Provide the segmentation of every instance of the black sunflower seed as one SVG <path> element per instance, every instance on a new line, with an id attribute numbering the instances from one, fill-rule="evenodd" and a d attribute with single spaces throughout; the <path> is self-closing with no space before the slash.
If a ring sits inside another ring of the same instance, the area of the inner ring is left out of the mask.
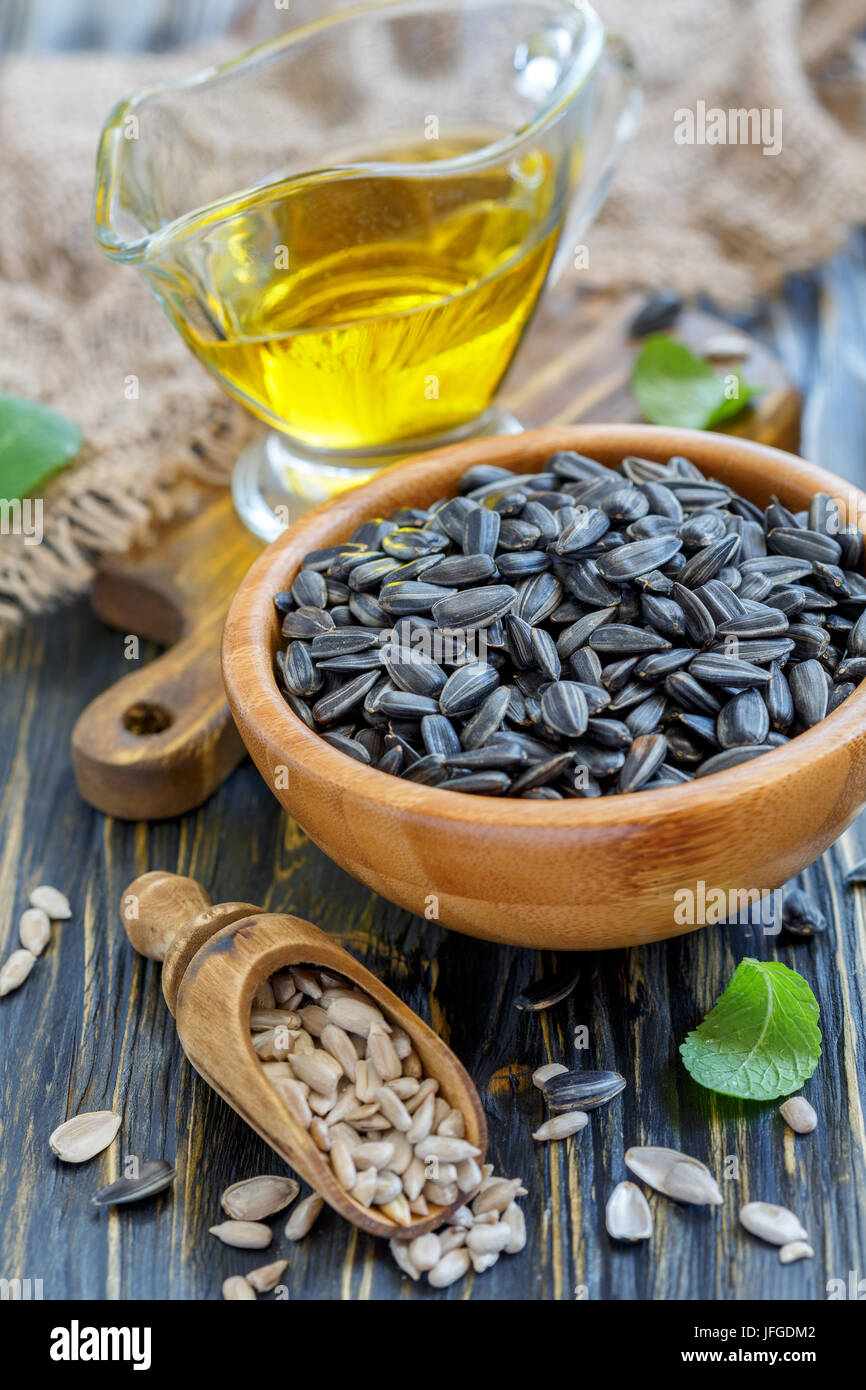
<path id="1" fill-rule="evenodd" d="M 658 730 L 668 705 L 667 697 L 663 691 L 654 693 L 649 698 L 633 708 L 626 714 L 625 721 L 630 730 L 635 738 Z"/>
<path id="2" fill-rule="evenodd" d="M 367 694 L 379 680 L 379 673 L 374 671 L 359 674 L 332 693 L 322 697 L 313 707 L 313 716 L 318 723 L 325 724 L 334 723 L 364 699 Z"/>
<path id="3" fill-rule="evenodd" d="M 603 578 L 612 582 L 623 583 L 662 567 L 681 549 L 681 542 L 677 536 L 663 536 L 629 543 L 596 558 L 596 568 Z"/>
<path id="4" fill-rule="evenodd" d="M 668 746 L 664 735 L 651 733 L 636 737 L 629 750 L 624 764 L 619 774 L 618 785 L 622 793 L 638 791 L 654 774 L 666 757 Z"/>
<path id="5" fill-rule="evenodd" d="M 793 666 L 788 678 L 795 711 L 800 722 L 807 728 L 819 722 L 826 716 L 829 697 L 829 689 L 824 669 L 817 660 L 807 660 Z"/>
<path id="6" fill-rule="evenodd" d="M 573 676 L 580 683 L 592 685 L 601 685 L 602 667 L 598 656 L 590 647 L 582 647 L 573 652 L 569 660 Z"/>
<path id="7" fill-rule="evenodd" d="M 627 711 L 647 698 L 653 693 L 653 687 L 644 682 L 629 679 L 613 696 L 608 707 L 609 712 L 618 714 Z"/>
<path id="8" fill-rule="evenodd" d="M 672 599 L 665 596 L 646 593 L 641 597 L 641 606 L 644 619 L 657 631 L 670 638 L 681 637 L 685 635 L 686 628 L 684 610 Z"/>
<path id="9" fill-rule="evenodd" d="M 589 1111 L 607 1103 L 626 1088 L 626 1080 L 621 1074 L 611 1071 L 578 1069 L 557 1074 L 543 1083 L 542 1090 L 545 1099 L 552 1112 L 575 1110 Z"/>
<path id="10" fill-rule="evenodd" d="M 765 753 L 773 751 L 774 745 L 767 743 L 754 745 L 749 745 L 726 749 L 714 755 L 702 763 L 696 770 L 696 777 L 701 778 L 716 773 L 730 770 Z"/>
<path id="11" fill-rule="evenodd" d="M 684 514 L 682 506 L 675 493 L 670 490 L 665 484 L 656 480 L 647 479 L 639 485 L 649 504 L 650 514 L 660 516 L 679 524 L 683 521 Z"/>
<path id="12" fill-rule="evenodd" d="M 456 592 L 452 589 L 420 581 L 405 581 L 393 583 L 386 583 L 380 591 L 380 604 L 387 614 L 397 615 L 432 611 L 437 603 L 444 601 Z"/>
<path id="13" fill-rule="evenodd" d="M 297 696 L 309 697 L 316 694 L 322 688 L 323 678 L 317 670 L 313 662 L 309 645 L 299 640 L 294 640 L 287 649 L 282 669 L 285 683 L 288 689 Z"/>
<path id="14" fill-rule="evenodd" d="M 715 622 L 709 610 L 698 595 L 678 582 L 674 582 L 670 595 L 683 611 L 687 635 L 691 643 L 703 646 L 712 641 L 716 630 Z"/>
<path id="15" fill-rule="evenodd" d="M 683 566 L 678 576 L 679 584 L 695 590 L 715 577 L 721 568 L 731 560 L 739 551 L 741 542 L 737 534 L 723 536 L 700 549 Z"/>
<path id="16" fill-rule="evenodd" d="M 371 764 L 371 755 L 365 746 L 355 739 L 338 733 L 324 732 L 321 737 L 332 746 L 356 760 L 365 764 Z"/>
<path id="17" fill-rule="evenodd" d="M 672 701 L 698 713 L 716 715 L 721 706 L 718 696 L 713 691 L 702 684 L 688 671 L 677 671 L 665 678 L 665 690 Z"/>
<path id="18" fill-rule="evenodd" d="M 625 753 L 623 749 L 600 747 L 586 739 L 573 742 L 570 746 L 575 767 L 585 767 L 594 778 L 607 778 L 619 771 L 625 762 Z"/>
<path id="19" fill-rule="evenodd" d="M 353 616 L 361 625 L 380 629 L 387 625 L 388 615 L 382 607 L 380 603 L 369 594 L 365 593 L 353 593 L 350 598 L 348 606 Z"/>
<path id="20" fill-rule="evenodd" d="M 447 779 L 448 775 L 444 757 L 440 754 L 428 754 L 416 759 L 407 766 L 402 774 L 404 779 L 421 785 L 442 785 Z"/>
<path id="21" fill-rule="evenodd" d="M 441 597 L 432 604 L 433 617 L 441 629 L 470 630 L 484 628 L 511 611 L 517 597 L 517 591 L 508 585 L 492 585 L 487 587 L 466 589 L 447 597 Z"/>
<path id="22" fill-rule="evenodd" d="M 574 968 L 566 968 L 546 976 L 524 988 L 514 1001 L 519 1010 L 536 1012 L 552 1007 L 566 998 L 572 993 L 580 977 L 580 971 Z"/>
<path id="23" fill-rule="evenodd" d="M 725 749 L 744 745 L 765 743 L 769 730 L 769 715 L 767 706 L 757 690 L 745 690 L 735 696 L 723 706 L 717 718 L 716 728 L 719 745 Z"/>
<path id="24" fill-rule="evenodd" d="M 732 637 L 728 637 L 709 648 L 713 653 L 722 652 L 731 657 L 737 657 L 743 661 L 759 665 L 768 664 L 775 661 L 783 661 L 795 648 L 795 642 L 789 638 L 742 640 Z M 826 644 L 826 639 L 821 648 L 822 652 Z"/>
<path id="25" fill-rule="evenodd" d="M 173 1181 L 176 1175 L 174 1167 L 165 1160 L 146 1160 L 139 1165 L 137 1174 L 133 1177 L 122 1177 L 100 1189 L 91 1199 L 94 1205 L 125 1205 L 144 1200 L 166 1189 Z"/>
<path id="26" fill-rule="evenodd" d="M 635 315 L 629 325 L 629 336 L 634 337 L 641 337 L 651 333 L 660 332 L 669 327 L 676 321 L 682 309 L 682 299 L 674 290 L 662 289 L 651 294 L 642 307 Z"/>
<path id="27" fill-rule="evenodd" d="M 281 629 L 283 637 L 310 641 L 319 633 L 334 629 L 335 625 L 332 617 L 326 610 L 315 607 L 305 606 L 286 614 Z"/>
<path id="28" fill-rule="evenodd" d="M 368 629 L 352 627 L 320 633 L 313 638 L 311 648 L 312 658 L 317 661 L 324 660 L 334 657 L 353 654 L 370 649 L 376 645 L 378 637 Z"/>
<path id="29" fill-rule="evenodd" d="M 505 717 L 510 701 L 510 691 L 504 687 L 498 687 L 486 698 L 464 726 L 460 739 L 463 749 L 471 749 L 480 747 L 499 729 Z"/>
<path id="30" fill-rule="evenodd" d="M 502 795 L 506 793 L 511 785 L 511 780 L 506 772 L 491 770 L 472 773 L 467 775 L 449 779 L 439 784 L 441 789 L 454 790 L 466 793 L 480 795 Z"/>
<path id="31" fill-rule="evenodd" d="M 448 678 L 440 665 L 420 651 L 412 648 L 390 645 L 380 649 L 381 661 L 391 680 L 400 690 L 430 697 L 436 697 Z"/>
<path id="32" fill-rule="evenodd" d="M 856 685 L 852 682 L 841 682 L 834 685 L 828 703 L 828 714 L 832 713 L 853 694 L 856 689 Z"/>
<path id="33" fill-rule="evenodd" d="M 646 654 L 670 649 L 671 643 L 665 638 L 649 629 L 644 629 L 618 622 L 611 622 L 596 629 L 589 638 L 589 645 L 600 654 L 617 657 Z"/>
<path id="34" fill-rule="evenodd" d="M 783 896 L 782 907 L 782 927 L 787 933 L 800 938 L 808 938 L 825 931 L 827 927 L 827 920 L 820 908 L 809 899 L 806 893 L 797 888 L 787 888 Z"/>
<path id="35" fill-rule="evenodd" d="M 536 789 L 554 781 L 563 774 L 574 761 L 573 756 L 570 752 L 557 754 L 532 764 L 513 781 L 512 789 L 515 794 L 520 795 L 527 791 Z"/>
<path id="36" fill-rule="evenodd" d="M 788 628 L 788 618 L 780 610 L 765 606 L 761 612 L 748 612 L 741 616 L 724 621 L 717 626 L 717 633 L 721 636 L 734 635 L 742 639 L 772 638 L 786 632 Z"/>
<path id="37" fill-rule="evenodd" d="M 517 582 L 530 576 L 544 572 L 551 568 L 551 559 L 546 552 L 537 550 L 520 552 L 502 553 L 497 557 L 499 573 L 502 579 L 512 582 Z"/>
<path id="38" fill-rule="evenodd" d="M 713 653 L 704 653 L 693 659 L 689 667 L 689 672 L 696 680 L 715 685 L 743 689 L 767 683 L 769 679 L 769 673 L 750 662 Z"/>
<path id="39" fill-rule="evenodd" d="M 501 518 L 498 512 L 482 507 L 476 507 L 467 513 L 464 520 L 462 543 L 464 554 L 486 554 L 492 557 L 496 552 L 501 524 Z"/>
<path id="40" fill-rule="evenodd" d="M 499 678 L 496 669 L 487 663 L 474 662 L 458 668 L 450 675 L 439 696 L 439 706 L 441 713 L 449 717 L 464 717 L 473 713 L 499 683 Z"/>
<path id="41" fill-rule="evenodd" d="M 540 537 L 547 541 L 554 540 L 558 534 L 558 529 L 554 515 L 548 504 L 535 500 L 531 500 L 525 505 L 522 518 L 533 525 L 537 530 Z"/>
<path id="42" fill-rule="evenodd" d="M 531 631 L 531 644 L 535 662 L 545 676 L 552 681 L 557 681 L 561 673 L 561 661 L 554 640 L 546 630 L 534 627 Z"/>
<path id="43" fill-rule="evenodd" d="M 727 534 L 725 519 L 719 512 L 707 511 L 691 515 L 679 528 L 679 534 L 685 548 L 689 550 L 698 551 L 720 540 L 724 540 Z"/>
<path id="44" fill-rule="evenodd" d="M 837 666 L 834 675 L 836 680 L 840 682 L 852 681 L 858 683 L 866 677 L 866 657 L 853 657 L 844 660 Z"/>
<path id="45" fill-rule="evenodd" d="M 589 715 L 586 697 L 583 689 L 576 682 L 558 681 L 547 686 L 541 697 L 541 714 L 543 722 L 547 727 L 564 736 L 576 737 L 585 732 Z"/>
<path id="46" fill-rule="evenodd" d="M 512 611 L 533 626 L 540 624 L 550 615 L 559 604 L 562 594 L 562 585 L 552 574 L 546 572 L 525 580 L 518 585 L 517 596 Z"/>
<path id="47" fill-rule="evenodd" d="M 639 679 L 650 683 L 664 679 L 670 674 L 688 665 L 691 660 L 699 654 L 696 648 L 674 648 L 668 651 L 655 652 L 647 656 L 640 657 L 634 668 L 634 674 Z"/>
<path id="48" fill-rule="evenodd" d="M 716 731 L 716 720 L 709 716 L 685 711 L 675 710 L 671 716 L 678 726 L 687 730 L 689 734 L 696 735 L 698 739 L 711 745 L 717 747 L 719 742 Z"/>
<path id="49" fill-rule="evenodd" d="M 768 712 L 770 727 L 776 732 L 786 732 L 790 727 L 794 718 L 794 706 L 789 684 L 779 662 L 772 662 L 770 668 L 770 680 L 763 693 Z"/>
<path id="50" fill-rule="evenodd" d="M 767 538 L 768 549 L 772 553 L 812 562 L 818 561 L 830 564 L 838 564 L 841 557 L 841 548 L 834 538 L 803 528 L 777 527 L 769 531 Z"/>
<path id="51" fill-rule="evenodd" d="M 614 718 L 602 717 L 589 717 L 586 733 L 595 743 L 607 748 L 619 750 L 629 747 L 632 740 L 632 734 L 627 724 Z"/>
<path id="52" fill-rule="evenodd" d="M 305 567 L 298 574 L 291 588 L 292 596 L 298 607 L 309 607 L 325 609 L 328 599 L 328 588 L 326 580 L 320 572 Z"/>
<path id="53" fill-rule="evenodd" d="M 316 663 L 318 671 L 326 673 L 330 671 L 345 672 L 358 672 L 376 670 L 380 670 L 382 665 L 382 658 L 380 649 L 370 649 L 362 651 L 325 659 Z"/>
<path id="54" fill-rule="evenodd" d="M 460 738 L 454 726 L 448 718 L 441 714 L 429 714 L 422 717 L 421 722 L 421 734 L 424 745 L 428 753 L 437 753 L 446 756 L 460 752 Z"/>

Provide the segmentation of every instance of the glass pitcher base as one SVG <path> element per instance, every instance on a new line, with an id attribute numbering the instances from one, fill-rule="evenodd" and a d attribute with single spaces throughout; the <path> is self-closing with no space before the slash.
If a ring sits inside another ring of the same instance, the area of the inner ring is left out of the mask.
<path id="1" fill-rule="evenodd" d="M 348 488 L 365 482 L 383 468 L 449 443 L 499 434 L 516 434 L 522 432 L 522 425 L 511 413 L 495 405 L 469 427 L 436 440 L 423 441 L 414 446 L 404 444 L 391 450 L 354 455 L 357 462 L 348 466 L 346 453 L 309 450 L 274 430 L 254 440 L 240 455 L 233 471 L 232 492 L 236 511 L 243 522 L 255 535 L 268 542 L 275 539 L 296 520 L 315 506 L 334 497 Z"/>

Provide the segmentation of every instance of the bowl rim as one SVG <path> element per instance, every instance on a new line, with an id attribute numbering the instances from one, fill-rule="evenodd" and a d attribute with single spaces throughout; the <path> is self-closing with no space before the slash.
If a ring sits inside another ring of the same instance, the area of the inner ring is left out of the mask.
<path id="1" fill-rule="evenodd" d="M 269 638 L 276 624 L 273 594 L 290 583 L 303 555 L 327 542 L 318 532 L 345 523 L 346 535 L 363 519 L 410 504 L 391 495 L 426 467 L 429 480 L 488 461 L 495 447 L 504 467 L 526 460 L 525 472 L 537 471 L 538 460 L 566 447 L 593 456 L 594 450 L 659 458 L 685 454 L 706 472 L 725 459 L 750 467 L 782 468 L 793 486 L 843 499 L 856 518 L 866 517 L 866 495 L 850 483 L 783 450 L 731 435 L 644 425 L 575 425 L 545 428 L 451 445 L 381 471 L 370 481 L 316 507 L 269 546 L 248 571 L 231 603 L 222 638 L 222 669 L 229 702 L 245 744 L 260 743 L 281 762 L 302 762 L 307 776 L 362 801 L 385 804 L 402 814 L 438 821 L 545 832 L 628 828 L 731 803 L 740 795 L 759 790 L 770 796 L 803 768 L 819 760 L 829 745 L 842 745 L 866 730 L 866 681 L 823 721 L 783 746 L 732 769 L 687 783 L 621 795 L 551 801 L 483 796 L 416 784 L 356 761 L 329 744 L 294 714 L 277 687 Z"/>

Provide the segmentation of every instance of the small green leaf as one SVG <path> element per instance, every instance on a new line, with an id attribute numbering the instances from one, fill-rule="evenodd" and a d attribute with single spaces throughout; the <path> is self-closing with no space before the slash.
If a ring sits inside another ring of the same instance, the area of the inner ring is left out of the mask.
<path id="1" fill-rule="evenodd" d="M 814 1073 L 821 1055 L 821 1034 L 818 1026 L 819 1006 L 808 984 L 800 975 L 783 964 L 747 958 L 739 964 L 727 989 L 697 1029 L 689 1033 L 680 1050 L 685 1067 L 700 1085 L 724 1094 L 755 1100 L 769 1100 L 795 1092 Z"/>
<path id="2" fill-rule="evenodd" d="M 726 374 L 737 379 L 737 394 L 727 395 L 725 378 L 717 374 L 706 361 L 666 334 L 658 333 L 647 338 L 635 361 L 632 373 L 632 386 L 645 418 L 653 424 L 700 429 L 708 429 L 738 414 L 756 394 L 756 389 L 745 384 L 736 372 Z"/>
<path id="3" fill-rule="evenodd" d="M 0 395 L 0 497 L 10 501 L 30 496 L 38 486 L 76 456 L 82 447 L 83 437 L 77 425 L 38 403 L 7 395 Z"/>

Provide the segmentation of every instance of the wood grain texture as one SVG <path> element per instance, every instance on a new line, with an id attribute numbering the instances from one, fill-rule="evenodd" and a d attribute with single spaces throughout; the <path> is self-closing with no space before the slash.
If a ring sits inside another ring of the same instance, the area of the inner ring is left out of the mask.
<path id="1" fill-rule="evenodd" d="M 553 963 L 550 955 L 490 945 L 445 930 L 378 899 L 334 865 L 284 817 L 253 766 L 246 762 L 203 808 L 179 821 L 130 827 L 80 805 L 63 748 L 75 712 L 63 671 L 80 670 L 80 701 L 123 670 L 122 645 L 81 605 L 62 619 L 32 625 L 3 650 L 0 671 L 6 698 L 0 706 L 0 938 L 7 954 L 30 886 L 48 880 L 68 891 L 74 908 L 22 989 L 0 1002 L 0 1044 L 4 1059 L 0 1161 L 0 1269 L 5 1276 L 44 1277 L 46 1297 L 216 1298 L 224 1276 L 254 1267 L 265 1257 L 228 1250 L 206 1233 L 219 1217 L 219 1194 L 231 1181 L 282 1168 L 268 1147 L 196 1074 L 185 1059 L 160 991 L 159 967 L 130 950 L 116 906 L 133 875 L 163 864 L 207 883 L 215 899 L 242 891 L 271 911 L 290 912 L 316 922 L 438 1030 L 475 1079 L 487 1112 L 490 1159 L 500 1171 L 526 1179 L 529 1247 L 442 1294 L 402 1279 L 382 1245 L 326 1211 L 308 1239 L 292 1247 L 276 1219 L 272 1258 L 285 1257 L 291 1298 L 572 1299 L 578 1285 L 588 1298 L 824 1298 L 827 1279 L 866 1271 L 866 1140 L 863 1111 L 866 1004 L 866 891 L 840 886 L 845 869 L 866 854 L 866 826 L 861 819 L 802 879 L 832 919 L 830 935 L 796 947 L 749 927 L 708 927 L 698 934 L 640 949 L 584 955 L 576 994 L 545 1015 L 519 1013 L 513 1003 L 521 988 Z M 825 1045 L 821 1066 L 804 1091 L 820 1113 L 817 1133 L 795 1141 L 771 1105 L 738 1103 L 701 1090 L 684 1072 L 676 1051 L 746 955 L 781 960 L 804 973 L 820 1001 Z M 656 1232 L 648 1248 L 620 1249 L 604 1233 L 603 1204 L 613 1182 L 625 1177 L 624 1148 L 648 1141 L 680 1147 L 709 1162 L 720 1179 L 726 1204 L 715 1212 L 684 1208 L 651 1195 Z M 545 1114 L 529 1075 L 545 1059 L 620 1069 L 629 1087 L 565 1145 L 540 1146 L 529 1137 Z M 795 1208 L 815 1238 L 816 1259 L 782 1268 L 774 1251 L 738 1229 L 737 1207 L 752 1198 L 781 1201 Z M 172 1158 L 179 1171 L 173 1191 L 140 1208 L 98 1213 L 88 1200 L 129 1155 Z M 110 1152 L 80 1169 L 62 1165 L 49 1154 L 46 1136 L 67 1114 L 111 1106 L 124 1114 L 121 1136 Z M 574 1028 L 587 1028 L 587 1049 L 575 1051 Z M 739 1179 L 723 1179 L 728 1156 L 739 1164 Z"/>
<path id="2" fill-rule="evenodd" d="M 708 927 L 697 934 L 650 946 L 582 956 L 575 995 L 545 1015 L 519 1013 L 514 996 L 552 962 L 548 954 L 491 945 L 450 932 L 377 898 L 332 863 L 281 813 L 253 765 L 246 761 L 206 805 L 180 821 L 133 825 L 105 819 L 78 799 L 65 749 L 77 710 L 127 670 L 121 639 L 100 625 L 84 603 L 29 626 L 0 650 L 0 942 L 8 954 L 30 886 L 47 879 L 67 890 L 75 908 L 21 991 L 0 1001 L 0 1050 L 5 1061 L 0 1106 L 0 1275 L 45 1278 L 45 1298 L 218 1299 L 223 1278 L 280 1256 L 291 1299 L 483 1300 L 672 1299 L 771 1300 L 782 1317 L 787 1299 L 825 1299 L 828 1279 L 866 1278 L 866 1058 L 866 890 L 843 887 L 845 870 L 866 855 L 865 817 L 799 879 L 831 917 L 828 935 L 796 946 L 752 928 Z M 159 864 L 204 880 L 215 900 L 237 895 L 317 922 L 440 1031 L 470 1071 L 486 1106 L 491 1162 L 527 1182 L 528 1249 L 441 1293 L 403 1279 L 381 1245 L 326 1211 L 308 1238 L 293 1247 L 283 1239 L 281 1218 L 267 1254 L 228 1250 L 206 1233 L 220 1216 L 219 1195 L 231 1181 L 279 1169 L 266 1145 L 201 1081 L 185 1059 L 159 988 L 159 967 L 132 953 L 117 915 L 118 897 L 133 876 Z M 725 1100 L 694 1085 L 676 1052 L 746 955 L 781 960 L 805 974 L 821 1005 L 825 1055 L 805 1091 L 820 1115 L 816 1133 L 795 1141 L 770 1105 Z M 866 253 L 862 248 L 825 278 L 797 285 L 779 308 L 774 332 L 807 395 L 808 456 L 863 484 L 856 377 L 844 374 L 866 351 L 863 321 L 837 331 L 852 301 L 851 284 L 866 285 Z M 711 1163 L 726 1200 L 716 1211 L 685 1208 L 651 1194 L 656 1232 L 647 1247 L 616 1248 L 604 1232 L 603 1205 L 612 1184 L 626 1176 L 624 1148 L 647 1141 L 680 1147 Z M 535 1146 L 529 1135 L 545 1115 L 529 1077 L 540 1061 L 619 1067 L 630 1084 L 579 1136 L 557 1146 Z M 82 1168 L 63 1166 L 50 1155 L 46 1136 L 69 1113 L 115 1104 L 125 1116 L 120 1138 L 110 1152 Z M 130 1154 L 174 1159 L 179 1173 L 174 1190 L 137 1209 L 98 1212 L 88 1200 Z M 755 1197 L 793 1206 L 814 1238 L 815 1259 L 782 1268 L 774 1251 L 738 1228 L 737 1207 Z M 585 1051 L 572 1046 L 577 1026 L 589 1031 Z M 737 1159 L 738 1176 L 723 1177 L 726 1155 Z"/>
<path id="3" fill-rule="evenodd" d="M 679 453 L 763 506 L 774 494 L 798 510 L 819 490 L 839 498 L 847 518 L 866 518 L 866 496 L 842 481 L 775 449 L 720 435 L 637 426 L 577 426 L 455 445 L 394 468 L 310 514 L 264 552 L 246 576 L 228 614 L 223 643 L 223 667 L 229 701 L 247 748 L 280 802 L 320 847 L 368 886 L 417 914 L 430 908 L 446 926 L 506 944 L 572 950 L 618 947 L 658 939 L 691 929 L 676 916 L 679 892 L 703 882 L 725 892 L 774 890 L 830 846 L 866 803 L 866 686 L 854 693 L 833 715 L 789 744 L 741 767 L 684 785 L 620 796 L 538 803 L 509 797 L 481 797 L 419 785 L 349 760 L 312 731 L 288 708 L 274 677 L 274 655 L 282 644 L 272 596 L 291 584 L 308 551 L 346 540 L 363 520 L 451 495 L 468 467 L 493 463 L 522 472 L 541 472 L 556 450 L 573 448 L 611 466 L 629 453 L 661 462 Z"/>
<path id="4" fill-rule="evenodd" d="M 105 558 L 94 582 L 92 600 L 96 612 L 108 626 L 169 646 L 163 656 L 123 677 L 83 709 L 72 732 L 72 760 L 79 791 L 84 800 L 107 814 L 133 820 L 180 815 L 201 804 L 234 769 L 245 753 L 226 706 L 218 662 L 220 636 L 230 596 L 260 548 L 236 518 L 230 495 L 204 490 L 200 514 L 165 528 L 156 546 Z"/>

